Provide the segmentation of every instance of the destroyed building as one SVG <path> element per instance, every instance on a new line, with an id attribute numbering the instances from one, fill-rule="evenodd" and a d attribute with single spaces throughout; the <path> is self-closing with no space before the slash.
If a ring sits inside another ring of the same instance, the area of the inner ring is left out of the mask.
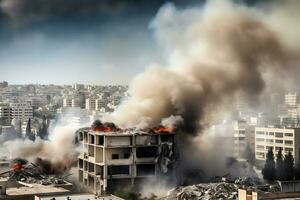
<path id="1" fill-rule="evenodd" d="M 96 194 L 102 194 L 112 192 L 120 187 L 137 186 L 144 181 L 150 180 L 159 181 L 162 176 L 166 175 L 172 171 L 172 165 L 174 158 L 174 132 L 168 128 L 160 127 L 144 130 L 137 130 L 133 129 L 123 130 L 110 123 L 102 124 L 99 120 L 97 125 L 94 124 L 91 129 L 81 129 L 79 132 L 79 141 L 82 143 L 84 151 L 79 157 L 78 161 L 79 175 L 79 181 L 89 188 Z"/>

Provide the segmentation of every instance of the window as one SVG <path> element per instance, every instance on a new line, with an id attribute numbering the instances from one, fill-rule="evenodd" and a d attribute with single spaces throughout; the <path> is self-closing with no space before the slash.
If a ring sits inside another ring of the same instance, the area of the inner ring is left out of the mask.
<path id="1" fill-rule="evenodd" d="M 285 144 L 288 145 L 293 145 L 293 141 L 289 140 L 285 140 Z"/>
<path id="2" fill-rule="evenodd" d="M 283 142 L 283 140 L 276 140 L 275 143 L 279 143 L 282 144 Z"/>
<path id="3" fill-rule="evenodd" d="M 275 138 L 276 137 L 282 138 L 283 137 L 283 133 L 281 132 L 276 132 L 275 134 Z"/>
<path id="4" fill-rule="evenodd" d="M 256 141 L 260 142 L 261 141 L 265 141 L 264 138 L 256 138 Z"/>
<path id="5" fill-rule="evenodd" d="M 293 152 L 293 148 L 285 148 L 285 152 Z"/>
<path id="6" fill-rule="evenodd" d="M 112 159 L 119 159 L 119 154 L 112 154 Z"/>
<path id="7" fill-rule="evenodd" d="M 293 137 L 293 133 L 285 133 L 285 136 L 288 137 Z"/>
<path id="8" fill-rule="evenodd" d="M 269 132 L 269 136 L 274 136 L 274 132 Z"/>
<path id="9" fill-rule="evenodd" d="M 283 148 L 281 147 L 275 147 L 275 150 L 278 151 Z"/>
<path id="10" fill-rule="evenodd" d="M 264 132 L 262 131 L 256 131 L 256 135 L 264 135 Z"/>
<path id="11" fill-rule="evenodd" d="M 256 153 L 258 158 L 264 158 L 265 156 L 266 155 L 262 152 L 258 152 Z"/>
<path id="12" fill-rule="evenodd" d="M 124 155 L 124 159 L 128 159 L 130 156 L 130 154 L 129 153 L 125 153 Z"/>
<path id="13" fill-rule="evenodd" d="M 275 141 L 272 139 L 266 139 L 266 142 L 269 143 L 273 143 Z"/>
<path id="14" fill-rule="evenodd" d="M 273 150 L 273 146 L 266 146 L 266 150 L 271 150 L 269 149 Z"/>
<path id="15" fill-rule="evenodd" d="M 262 145 L 257 145 L 256 148 L 259 149 L 264 149 L 264 146 Z"/>

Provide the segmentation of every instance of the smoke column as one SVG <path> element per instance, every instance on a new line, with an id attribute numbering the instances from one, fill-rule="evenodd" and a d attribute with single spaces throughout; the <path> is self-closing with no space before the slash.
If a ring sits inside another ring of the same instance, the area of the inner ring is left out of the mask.
<path id="1" fill-rule="evenodd" d="M 37 138 L 34 142 L 29 140 L 20 140 L 8 141 L 4 143 L 4 147 L 6 147 L 11 153 L 14 158 L 19 157 L 28 159 L 32 162 L 39 161 L 39 163 L 43 164 L 42 162 L 51 166 L 56 169 L 51 170 L 55 172 L 57 171 L 62 172 L 69 169 L 76 164 L 79 154 L 79 150 L 74 142 L 75 136 L 75 132 L 74 128 L 70 127 L 56 127 L 53 131 L 49 136 L 49 141 L 43 140 Z M 36 160 L 38 157 L 47 161 L 39 160 L 41 159 Z"/>
<path id="2" fill-rule="evenodd" d="M 289 41 L 286 36 L 293 30 L 283 29 L 280 24 L 289 12 L 285 10 L 294 7 L 290 4 L 300 5 L 294 1 L 286 1 L 280 5 L 268 5 L 257 9 L 235 4 L 230 1 L 210 1 L 202 8 L 192 8 L 184 10 L 179 10 L 172 4 L 168 4 L 161 8 L 150 25 L 154 32 L 158 42 L 168 59 L 166 65 L 152 64 L 142 73 L 135 78 L 130 87 L 131 98 L 124 102 L 112 117 L 117 124 L 124 127 L 137 126 L 151 126 L 159 124 L 163 118 L 167 118 L 173 115 L 183 117 L 183 129 L 187 132 L 199 132 L 205 124 L 211 124 L 210 114 L 217 111 L 229 102 L 233 102 L 238 93 L 243 93 L 253 100 L 257 100 L 268 82 L 268 76 L 278 80 L 284 76 L 298 62 L 299 44 Z M 276 22 L 277 14 L 282 20 Z M 288 27 L 300 27 L 295 24 Z M 297 19 L 290 22 L 298 23 Z"/>

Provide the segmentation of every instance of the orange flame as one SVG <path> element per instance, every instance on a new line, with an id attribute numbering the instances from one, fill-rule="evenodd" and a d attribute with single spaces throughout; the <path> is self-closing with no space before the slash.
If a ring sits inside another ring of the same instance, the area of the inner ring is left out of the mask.
<path id="1" fill-rule="evenodd" d="M 93 131 L 108 132 L 112 132 L 113 131 L 112 128 L 108 127 L 103 125 L 104 126 L 99 126 L 92 128 Z"/>
<path id="2" fill-rule="evenodd" d="M 20 163 L 15 163 L 11 166 L 11 170 L 15 172 L 16 171 L 23 169 L 23 165 Z"/>
<path id="3" fill-rule="evenodd" d="M 171 133 L 172 131 L 172 129 L 168 127 L 160 126 L 158 127 L 156 127 L 152 130 L 156 133 Z"/>

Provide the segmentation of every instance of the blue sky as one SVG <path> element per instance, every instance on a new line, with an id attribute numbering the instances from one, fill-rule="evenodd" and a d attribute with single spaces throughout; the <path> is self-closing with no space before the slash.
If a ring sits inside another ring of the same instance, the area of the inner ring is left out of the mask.
<path id="1" fill-rule="evenodd" d="M 46 84 L 71 84 L 76 82 L 92 84 L 128 84 L 136 74 L 140 73 L 150 63 L 164 61 L 163 55 L 156 43 L 151 30 L 149 24 L 159 8 L 168 1 L 162 0 L 0 0 L 0 81 L 5 80 L 13 84 L 39 83 Z M 189 0 L 174 0 L 175 5 L 185 7 L 197 4 L 203 1 Z"/>

